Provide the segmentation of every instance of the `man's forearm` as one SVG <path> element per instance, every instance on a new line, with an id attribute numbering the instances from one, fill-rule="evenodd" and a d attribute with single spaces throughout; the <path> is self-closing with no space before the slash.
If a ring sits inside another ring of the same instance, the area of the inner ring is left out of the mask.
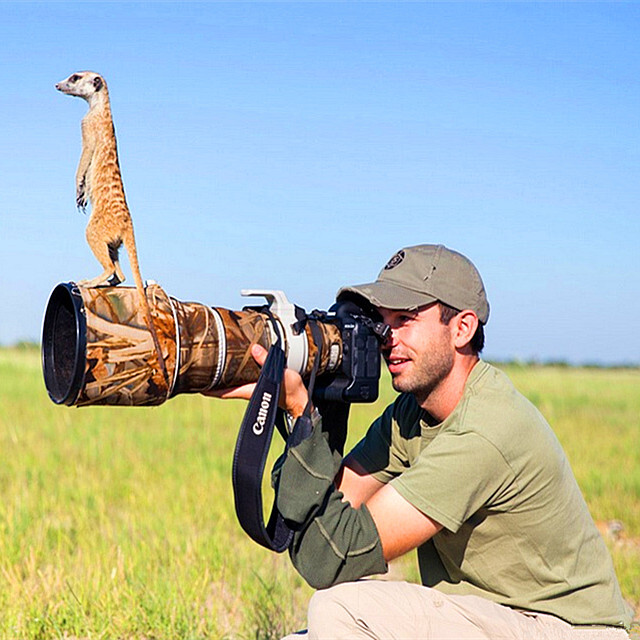
<path id="1" fill-rule="evenodd" d="M 277 463 L 273 473 L 273 480 L 277 495 L 277 505 L 280 512 L 294 529 L 294 539 L 290 549 L 290 556 L 295 567 L 312 587 L 323 588 L 339 583 L 386 571 L 381 544 L 375 524 L 366 506 L 355 509 L 343 499 L 343 494 L 334 486 L 334 479 L 339 468 L 339 457 L 332 453 L 322 432 L 320 423 L 316 420 L 311 435 L 296 446 L 290 448 Z"/>

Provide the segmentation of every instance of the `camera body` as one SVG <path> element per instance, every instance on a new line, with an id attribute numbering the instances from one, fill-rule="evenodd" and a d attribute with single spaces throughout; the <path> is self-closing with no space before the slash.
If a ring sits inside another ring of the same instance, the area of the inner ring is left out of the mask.
<path id="1" fill-rule="evenodd" d="M 320 316 L 324 322 L 335 323 L 341 332 L 342 354 L 339 370 L 331 375 L 329 381 L 324 381 L 320 378 L 314 394 L 318 398 L 329 401 L 356 402 L 372 402 L 377 399 L 381 365 L 380 344 L 386 341 L 389 333 L 389 327 L 365 314 L 363 309 L 352 300 L 341 300 L 334 304 L 326 313 L 320 312 Z"/>
<path id="2" fill-rule="evenodd" d="M 256 381 L 260 371 L 250 354 L 251 345 L 258 343 L 267 349 L 280 337 L 287 359 L 287 365 L 308 378 L 317 359 L 318 375 L 314 396 L 328 401 L 371 402 L 377 398 L 380 369 L 380 343 L 385 340 L 388 328 L 352 300 L 339 300 L 327 311 L 314 311 L 308 314 L 288 301 L 281 291 L 245 291 L 244 295 L 261 295 L 267 298 L 268 306 L 237 311 L 176 300 L 155 283 L 147 285 L 147 296 L 170 381 L 168 386 L 158 367 L 157 354 L 137 301 L 135 287 L 88 288 L 70 282 L 57 285 L 49 298 L 43 323 L 42 360 L 45 385 L 53 403 L 77 406 L 102 405 L 140 406 L 158 405 L 175 395 L 229 388 Z"/>

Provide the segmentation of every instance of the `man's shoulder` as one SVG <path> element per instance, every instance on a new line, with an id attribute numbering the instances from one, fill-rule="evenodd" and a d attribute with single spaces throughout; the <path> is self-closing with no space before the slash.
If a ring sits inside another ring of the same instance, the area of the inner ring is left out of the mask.
<path id="1" fill-rule="evenodd" d="M 465 391 L 476 394 L 489 392 L 508 393 L 515 391 L 515 388 L 512 382 L 505 372 L 484 360 L 480 359 L 473 368 L 468 376 Z"/>
<path id="2" fill-rule="evenodd" d="M 496 367 L 482 361 L 476 365 L 480 367 L 470 379 L 461 404 L 457 422 L 457 430 L 464 432 L 473 432 L 488 441 L 505 454 L 513 453 L 524 449 L 536 452 L 549 451 L 549 446 L 560 456 L 557 440 L 546 419 L 533 403 L 517 390 L 506 374 Z"/>
<path id="3" fill-rule="evenodd" d="M 469 377 L 462 400 L 462 404 L 466 414 L 476 417 L 485 416 L 501 422 L 508 421 L 512 423 L 514 419 L 521 419 L 527 422 L 532 421 L 544 423 L 544 419 L 537 409 L 513 384 L 506 374 L 496 367 L 483 361 L 479 361 Z"/>

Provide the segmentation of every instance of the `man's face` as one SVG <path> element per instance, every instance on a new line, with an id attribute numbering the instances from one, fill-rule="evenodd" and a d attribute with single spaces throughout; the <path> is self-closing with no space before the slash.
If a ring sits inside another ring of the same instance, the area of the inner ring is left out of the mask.
<path id="1" fill-rule="evenodd" d="M 455 351 L 450 327 L 440 322 L 440 307 L 435 303 L 421 308 L 416 311 L 402 311 L 378 308 L 383 320 L 393 330 L 390 338 L 381 350 L 392 377 L 393 386 L 396 391 L 413 393 L 421 405 L 429 395 L 450 372 L 453 366 Z"/>

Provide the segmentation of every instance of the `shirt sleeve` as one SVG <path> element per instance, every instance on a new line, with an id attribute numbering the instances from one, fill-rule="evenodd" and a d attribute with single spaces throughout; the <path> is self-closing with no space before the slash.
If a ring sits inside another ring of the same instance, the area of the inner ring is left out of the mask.
<path id="1" fill-rule="evenodd" d="M 444 430 L 421 452 L 417 461 L 401 475 L 392 480 L 393 487 L 411 504 L 453 533 L 457 532 L 464 522 L 483 506 L 499 505 L 501 495 L 513 483 L 514 475 L 512 470 L 496 447 L 481 435 L 475 432 L 448 432 Z"/>
<path id="2" fill-rule="evenodd" d="M 348 456 L 357 462 L 374 478 L 384 483 L 405 472 L 409 466 L 408 456 L 402 445 L 402 439 L 397 432 L 413 428 L 417 422 L 419 432 L 419 409 L 416 404 L 415 410 L 411 405 L 412 397 L 403 394 L 392 404 L 388 406 L 380 417 L 373 422 L 363 439 L 359 441 Z"/>
<path id="3" fill-rule="evenodd" d="M 331 450 L 322 430 L 321 419 L 311 420 L 311 433 L 287 448 L 277 461 L 272 474 L 272 483 L 275 489 L 277 508 L 294 534 L 289 549 L 291 560 L 298 571 L 313 588 L 324 588 L 340 582 L 356 580 L 364 576 L 387 572 L 387 567 L 377 529 L 370 513 L 364 505 L 356 509 L 343 499 L 343 494 L 335 488 L 334 479 L 340 461 Z"/>

